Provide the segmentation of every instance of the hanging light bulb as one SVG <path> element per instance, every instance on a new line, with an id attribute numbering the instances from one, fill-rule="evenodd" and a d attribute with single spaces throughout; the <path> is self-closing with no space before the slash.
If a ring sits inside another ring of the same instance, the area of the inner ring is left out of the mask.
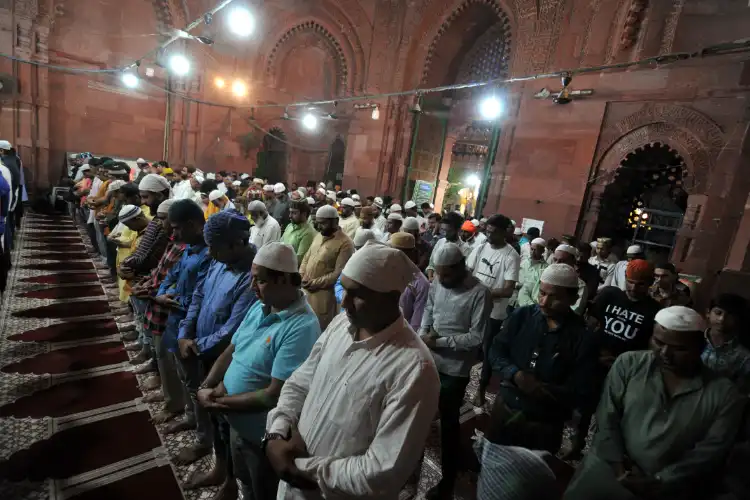
<path id="1" fill-rule="evenodd" d="M 302 125 L 308 130 L 313 131 L 317 128 L 318 122 L 318 118 L 313 114 L 308 112 L 303 116 L 302 121 Z"/>
<path id="2" fill-rule="evenodd" d="M 187 74 L 190 70 L 190 61 L 184 56 L 180 54 L 175 54 L 171 56 L 169 62 L 169 66 L 173 73 L 179 76 L 183 76 Z"/>
<path id="3" fill-rule="evenodd" d="M 243 81 L 239 80 L 235 80 L 232 85 L 232 92 L 238 97 L 242 97 L 246 95 L 247 93 L 247 86 Z"/>
<path id="4" fill-rule="evenodd" d="M 371 117 L 374 120 L 378 120 L 380 115 L 379 108 L 380 107 L 375 107 L 372 112 Z"/>
<path id="5" fill-rule="evenodd" d="M 214 81 L 216 87 L 222 89 L 220 88 L 224 88 L 225 84 L 225 80 L 224 79 L 220 77 L 216 77 Z"/>
<path id="6" fill-rule="evenodd" d="M 490 96 L 483 99 L 480 104 L 479 110 L 482 117 L 487 120 L 493 120 L 499 117 L 502 112 L 503 108 L 501 101 L 494 96 Z"/>
<path id="7" fill-rule="evenodd" d="M 139 80 L 137 76 L 130 72 L 123 73 L 121 78 L 124 85 L 129 88 L 135 88 L 139 85 Z"/>
<path id="8" fill-rule="evenodd" d="M 230 10 L 228 19 L 229 25 L 229 29 L 235 34 L 242 37 L 247 37 L 254 31 L 255 25 L 255 20 L 253 15 L 246 8 L 238 7 Z"/>

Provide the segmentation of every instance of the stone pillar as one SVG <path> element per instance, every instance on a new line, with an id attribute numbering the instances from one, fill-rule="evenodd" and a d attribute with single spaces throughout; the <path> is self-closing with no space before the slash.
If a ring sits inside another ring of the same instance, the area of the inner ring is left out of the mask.
<path id="1" fill-rule="evenodd" d="M 448 181 L 447 180 L 452 161 L 452 151 L 458 137 L 450 135 L 446 137 L 443 152 L 442 163 L 439 167 L 439 175 L 435 186 L 436 192 L 435 201 L 434 203 L 436 212 L 440 212 L 442 208 L 445 194 L 449 186 Z"/>
<path id="2" fill-rule="evenodd" d="M 601 201 L 606 185 L 600 184 L 596 184 L 592 186 L 588 195 L 584 202 L 588 204 L 586 208 L 582 226 L 580 227 L 578 237 L 583 241 L 592 241 L 596 236 L 594 233 L 595 231 L 601 206 Z"/>
<path id="3" fill-rule="evenodd" d="M 17 87 L 12 94 L 3 96 L 6 104 L 0 114 L 0 135 L 13 144 L 31 176 L 26 179 L 28 190 L 33 192 L 35 188 L 46 188 L 57 180 L 59 173 L 60 159 L 50 158 L 49 146 L 49 98 L 48 69 L 4 59 L 0 65 L 0 70 L 14 80 Z M 46 7 L 40 10 L 37 0 L 15 0 L 15 8 L 0 8 L 0 51 L 23 59 L 45 63 L 49 61 L 47 43 L 49 32 L 49 19 L 46 14 L 50 9 Z"/>

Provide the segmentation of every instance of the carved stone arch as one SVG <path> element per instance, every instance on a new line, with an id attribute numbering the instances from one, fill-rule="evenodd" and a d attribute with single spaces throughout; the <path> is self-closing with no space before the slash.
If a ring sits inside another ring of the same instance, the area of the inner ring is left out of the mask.
<path id="1" fill-rule="evenodd" d="M 429 76 L 433 60 L 437 50 L 438 44 L 443 35 L 447 32 L 457 19 L 472 5 L 485 5 L 491 8 L 497 17 L 497 23 L 503 26 L 499 30 L 506 39 L 504 59 L 510 60 L 512 41 L 512 26 L 511 19 L 506 12 L 506 8 L 497 0 L 462 0 L 460 4 L 450 12 L 447 18 L 443 20 L 436 32 L 432 35 L 424 57 L 424 64 L 422 70 L 421 83 L 426 82 Z"/>
<path id="2" fill-rule="evenodd" d="M 357 85 L 356 79 L 362 76 L 355 74 L 358 64 L 349 41 L 339 34 L 335 34 L 326 24 L 319 19 L 308 19 L 303 21 L 298 21 L 293 25 L 285 29 L 277 38 L 273 46 L 267 48 L 267 56 L 263 64 L 263 72 L 271 85 L 277 86 L 279 77 L 279 70 L 285 56 L 296 47 L 295 41 L 299 37 L 310 35 L 315 35 L 315 43 L 332 57 L 336 66 L 336 95 L 350 94 Z"/>
<path id="3" fill-rule="evenodd" d="M 601 186 L 607 184 L 626 155 L 638 147 L 657 142 L 667 144 L 677 150 L 685 161 L 688 168 L 686 188 L 690 190 L 704 192 L 708 190 L 710 182 L 723 182 L 724 176 L 712 175 L 717 157 L 726 142 L 725 135 L 719 126 L 709 118 L 696 110 L 684 106 L 656 103 L 648 103 L 643 108 L 611 126 L 605 128 L 602 134 L 595 163 L 597 167 L 595 184 Z"/>

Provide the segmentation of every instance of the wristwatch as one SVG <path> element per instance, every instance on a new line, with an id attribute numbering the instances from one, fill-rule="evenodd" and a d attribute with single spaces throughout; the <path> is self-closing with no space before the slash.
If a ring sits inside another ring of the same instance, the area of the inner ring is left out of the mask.
<path id="1" fill-rule="evenodd" d="M 268 442 L 279 439 L 286 440 L 286 437 L 280 433 L 274 432 L 270 433 L 266 432 L 263 437 L 261 441 L 261 449 L 265 451 Z"/>

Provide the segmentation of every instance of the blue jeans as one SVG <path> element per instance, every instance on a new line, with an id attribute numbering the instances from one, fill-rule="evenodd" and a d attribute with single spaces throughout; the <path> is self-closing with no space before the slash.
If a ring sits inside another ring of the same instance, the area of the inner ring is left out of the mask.
<path id="1" fill-rule="evenodd" d="M 131 296 L 130 298 L 130 302 L 134 312 L 136 325 L 136 329 L 139 335 L 139 341 L 142 345 L 151 347 L 153 343 L 153 336 L 151 332 L 143 327 L 145 317 L 145 313 L 147 304 L 144 300 Z"/>

